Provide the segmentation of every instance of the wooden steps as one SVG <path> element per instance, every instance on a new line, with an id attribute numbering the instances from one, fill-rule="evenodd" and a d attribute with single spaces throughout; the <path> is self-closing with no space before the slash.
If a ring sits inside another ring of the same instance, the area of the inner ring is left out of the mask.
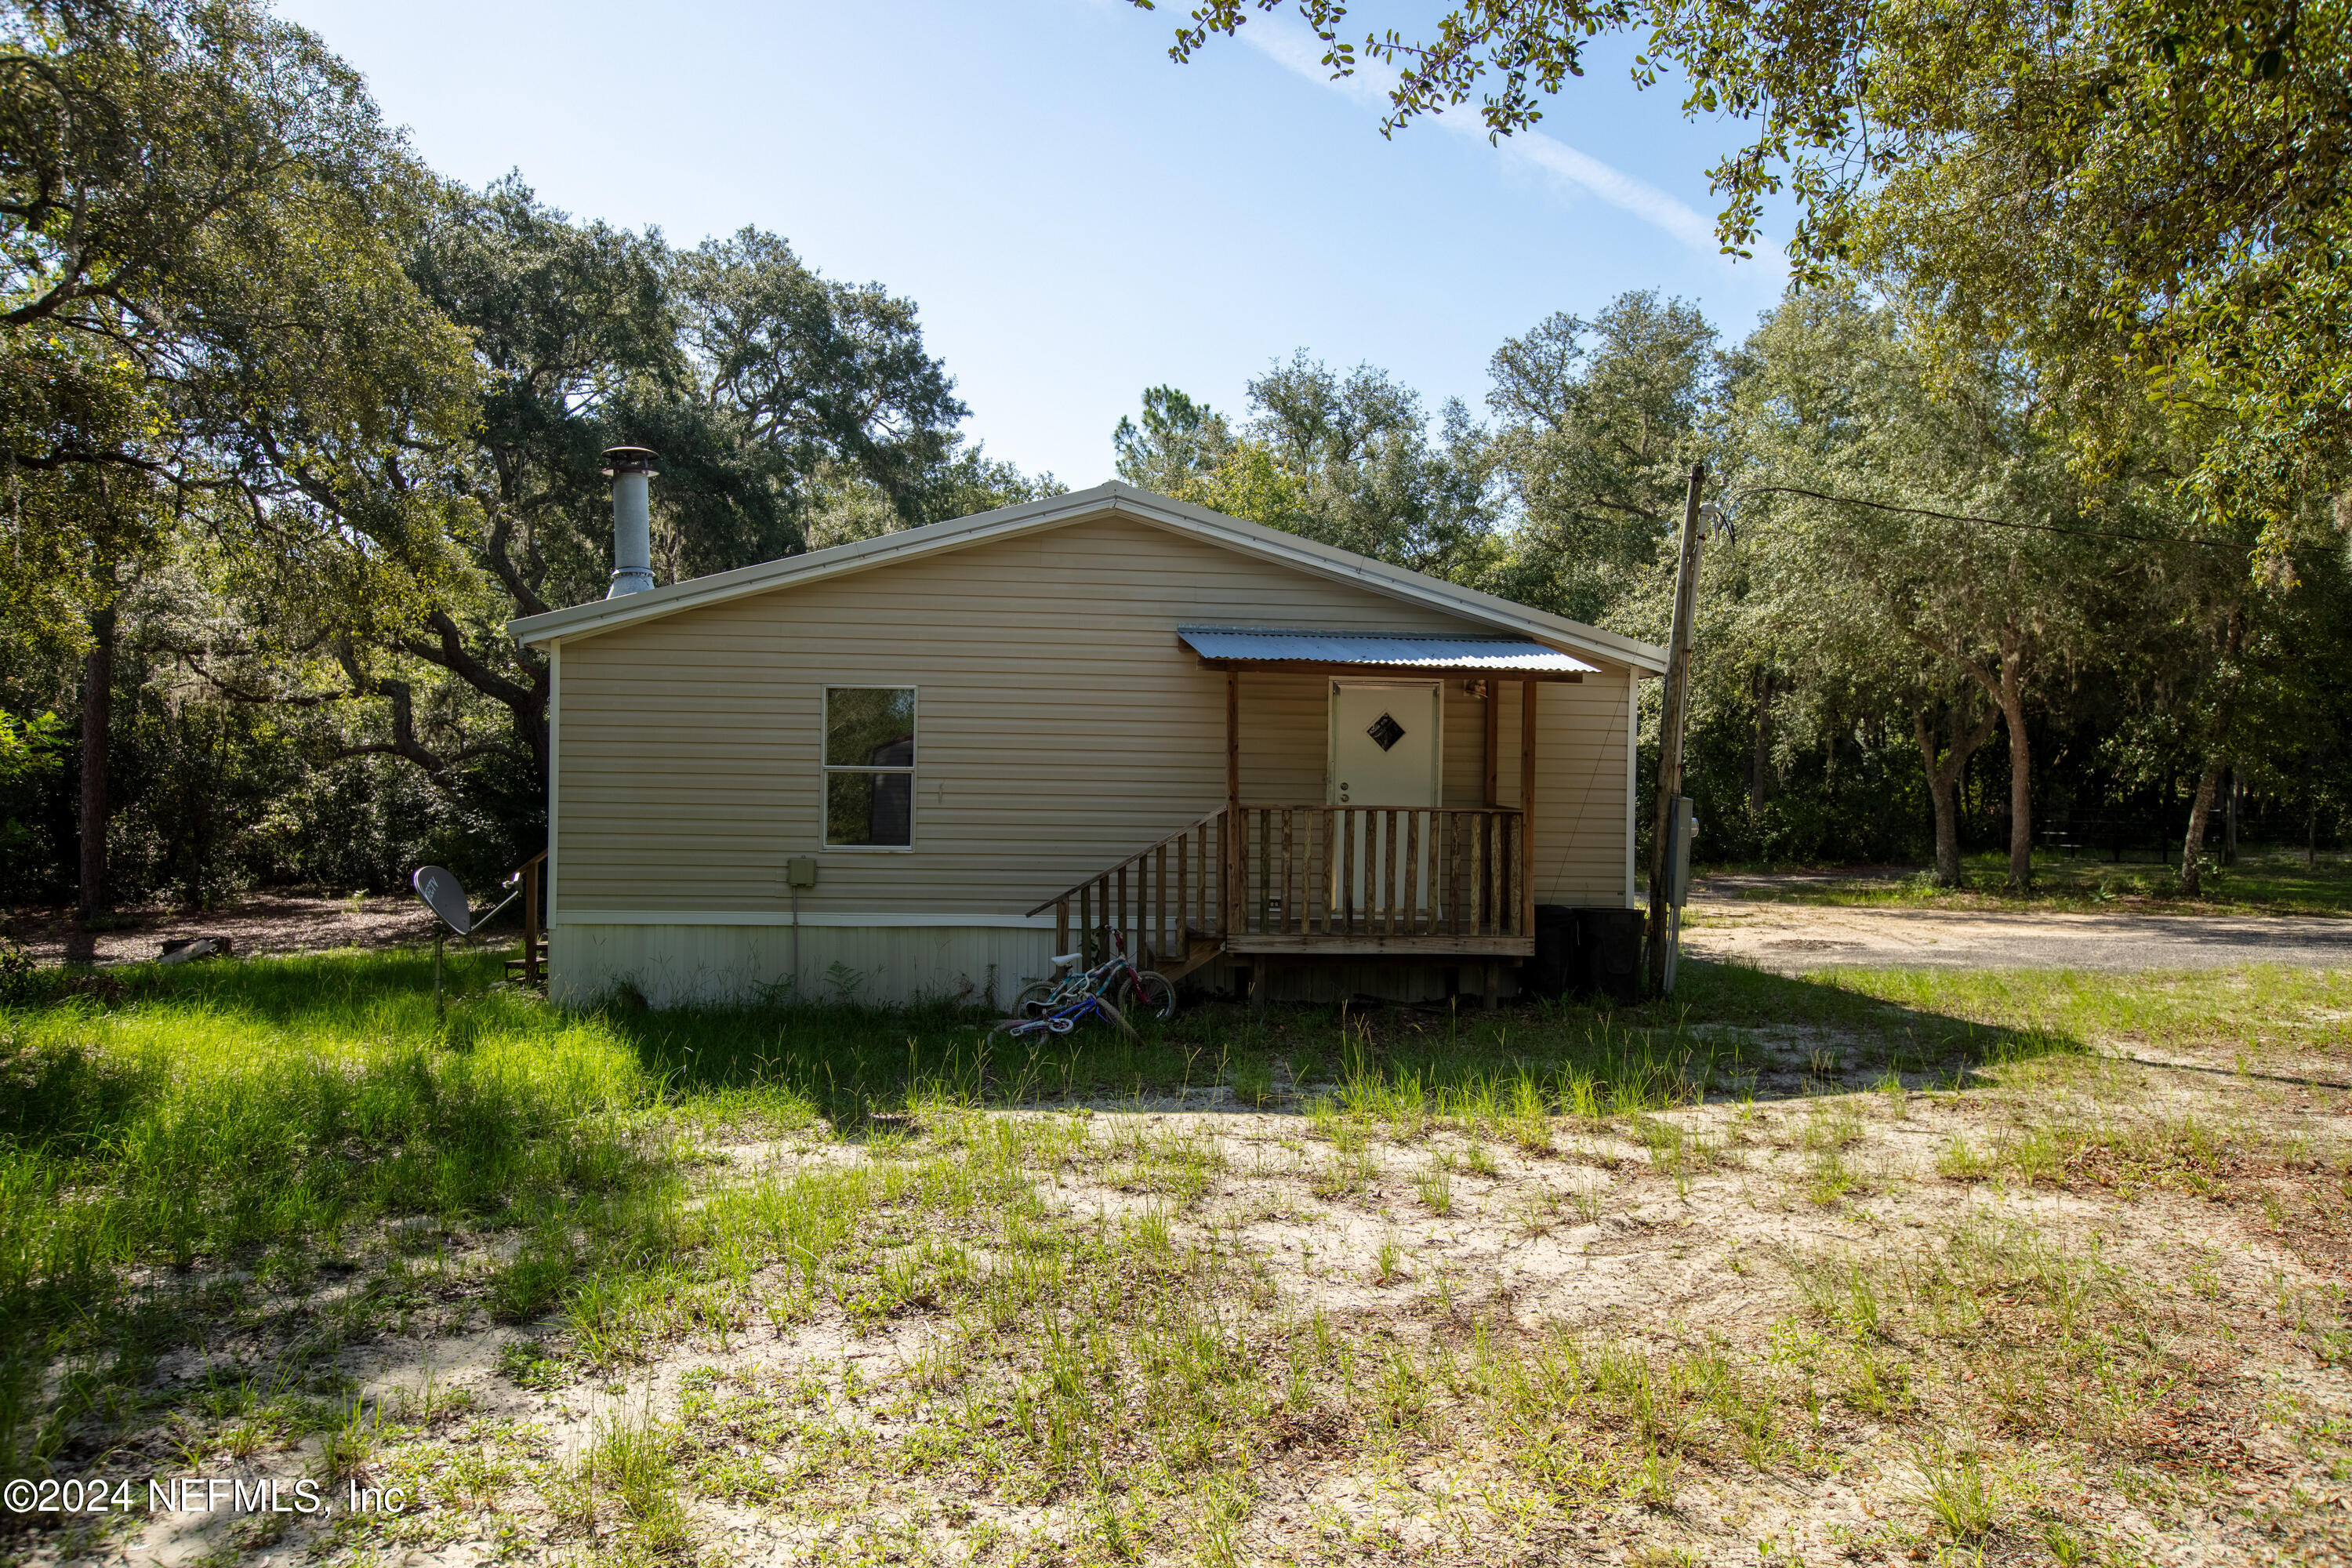
<path id="1" fill-rule="evenodd" d="M 1187 931 L 1187 951 L 1181 955 L 1155 956 L 1154 971 L 1174 984 L 1217 957 L 1223 950 L 1222 942 L 1215 938 L 1195 931 Z"/>
<path id="2" fill-rule="evenodd" d="M 508 979 L 529 978 L 532 984 L 544 984 L 549 942 L 543 933 L 529 939 L 529 953 L 507 958 L 504 962 Z"/>
<path id="3" fill-rule="evenodd" d="M 542 905 L 541 882 L 548 861 L 545 850 L 524 863 L 509 880 L 509 886 L 518 879 L 522 883 L 524 915 L 520 953 L 504 962 L 509 980 L 520 979 L 526 985 L 538 986 L 547 984 L 548 937 L 540 917 Z"/>

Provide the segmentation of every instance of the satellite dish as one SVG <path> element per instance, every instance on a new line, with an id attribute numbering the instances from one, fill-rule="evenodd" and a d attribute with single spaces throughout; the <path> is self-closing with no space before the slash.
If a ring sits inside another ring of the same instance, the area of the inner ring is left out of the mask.
<path id="1" fill-rule="evenodd" d="M 457 879 L 446 868 L 426 865 L 413 873 L 412 883 L 418 897 L 434 913 L 460 936 L 468 934 L 472 921 L 467 896 Z"/>

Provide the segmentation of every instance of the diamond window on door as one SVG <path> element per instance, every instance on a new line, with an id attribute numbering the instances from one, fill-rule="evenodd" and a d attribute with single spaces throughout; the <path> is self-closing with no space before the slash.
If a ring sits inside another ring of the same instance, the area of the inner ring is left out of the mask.
<path id="1" fill-rule="evenodd" d="M 1367 729 L 1368 735 L 1384 752 L 1390 750 L 1407 733 L 1402 726 L 1389 713 L 1384 711 L 1379 719 Z"/>

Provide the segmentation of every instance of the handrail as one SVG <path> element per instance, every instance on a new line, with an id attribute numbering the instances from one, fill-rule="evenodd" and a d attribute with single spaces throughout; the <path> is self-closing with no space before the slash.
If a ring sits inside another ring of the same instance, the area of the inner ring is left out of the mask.
<path id="1" fill-rule="evenodd" d="M 1194 946 L 1197 938 L 1215 942 L 1228 921 L 1225 911 L 1231 879 L 1225 860 L 1232 847 L 1225 808 L 1221 807 L 1026 911 L 1030 916 L 1055 910 L 1055 952 L 1070 952 L 1074 933 L 1082 952 L 1097 931 L 1119 931 L 1136 963 L 1181 974 L 1200 961 Z"/>
<path id="2" fill-rule="evenodd" d="M 1517 818 L 1522 815 L 1520 807 L 1494 805 L 1461 806 L 1426 806 L 1421 807 L 1366 805 L 1334 805 L 1326 804 L 1275 801 L 1265 803 L 1243 802 L 1240 808 L 1244 811 L 1287 810 L 1301 812 L 1322 811 L 1342 812 L 1416 811 L 1422 813 L 1475 814 L 1491 817 Z"/>
<path id="3" fill-rule="evenodd" d="M 1108 872 L 1092 874 L 1063 891 L 1050 897 L 1024 913 L 1024 918 L 1032 918 L 1058 903 L 1076 897 L 1108 875 L 1128 867 L 1158 850 L 1203 828 L 1223 816 L 1225 809 L 1221 806 L 1156 842 L 1114 864 Z"/>
<path id="4" fill-rule="evenodd" d="M 541 906 L 539 872 L 548 860 L 548 852 L 543 850 L 528 859 L 509 876 L 507 885 L 521 882 L 524 900 L 524 919 L 520 963 L 525 984 L 532 986 L 539 984 L 541 977 Z"/>
<path id="5" fill-rule="evenodd" d="M 1181 973 L 1237 943 L 1244 952 L 1415 952 L 1469 955 L 1524 952 L 1532 936 L 1524 869 L 1525 813 L 1515 807 L 1389 807 L 1316 804 L 1221 807 L 1034 907 L 1028 916 L 1055 910 L 1055 952 L 1087 951 L 1099 931 L 1119 931 L 1138 962 Z"/>

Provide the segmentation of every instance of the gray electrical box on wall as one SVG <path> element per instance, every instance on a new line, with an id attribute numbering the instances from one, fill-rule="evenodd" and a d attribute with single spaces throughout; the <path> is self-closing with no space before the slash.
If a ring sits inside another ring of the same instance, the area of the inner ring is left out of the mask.
<path id="1" fill-rule="evenodd" d="M 817 860 L 810 857 L 799 857 L 787 859 L 787 886 L 793 889 L 814 888 L 817 880 Z"/>
<path id="2" fill-rule="evenodd" d="M 1685 906 L 1688 900 L 1693 842 L 1697 828 L 1695 803 L 1687 797 L 1675 796 L 1670 807 L 1668 818 L 1670 839 L 1667 859 L 1668 895 L 1671 905 L 1678 909 Z"/>

